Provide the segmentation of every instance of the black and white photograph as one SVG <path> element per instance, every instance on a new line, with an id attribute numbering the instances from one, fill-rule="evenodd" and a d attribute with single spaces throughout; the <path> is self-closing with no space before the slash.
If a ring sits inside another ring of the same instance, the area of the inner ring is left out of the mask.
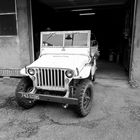
<path id="1" fill-rule="evenodd" d="M 140 140 L 140 0 L 0 0 L 0 140 Z"/>

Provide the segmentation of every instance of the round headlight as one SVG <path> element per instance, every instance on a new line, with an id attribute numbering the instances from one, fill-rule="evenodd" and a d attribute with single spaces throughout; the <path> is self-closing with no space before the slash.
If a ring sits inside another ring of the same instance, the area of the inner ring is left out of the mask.
<path id="1" fill-rule="evenodd" d="M 67 70 L 66 73 L 65 73 L 68 78 L 72 78 L 74 76 L 74 72 L 71 70 Z"/>
<path id="2" fill-rule="evenodd" d="M 28 69 L 28 73 L 31 75 L 34 75 L 35 74 L 35 70 L 33 69 Z"/>

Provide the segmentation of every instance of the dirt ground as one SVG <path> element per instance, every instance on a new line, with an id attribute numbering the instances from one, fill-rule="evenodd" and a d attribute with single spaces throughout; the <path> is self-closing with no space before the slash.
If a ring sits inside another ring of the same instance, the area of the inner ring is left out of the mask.
<path id="1" fill-rule="evenodd" d="M 15 101 L 14 95 L 15 89 L 19 79 L 0 79 L 0 140 L 139 140 L 140 138 L 140 89 L 136 88 L 132 88 L 128 86 L 119 85 L 115 83 L 114 85 L 104 84 L 100 84 L 103 83 L 98 81 L 95 83 L 94 102 L 93 107 L 91 113 L 87 117 L 83 118 L 79 118 L 71 108 L 64 109 L 61 104 L 43 102 L 39 102 L 31 109 L 25 110 L 18 106 Z"/>

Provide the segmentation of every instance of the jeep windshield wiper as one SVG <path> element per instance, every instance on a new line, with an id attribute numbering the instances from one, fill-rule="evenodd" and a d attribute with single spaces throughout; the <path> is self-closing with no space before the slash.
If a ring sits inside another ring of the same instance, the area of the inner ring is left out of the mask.
<path id="1" fill-rule="evenodd" d="M 46 40 L 43 41 L 43 45 L 52 46 L 53 46 L 53 44 L 49 42 L 49 39 L 55 35 L 57 33 L 51 33 Z"/>
<path id="2" fill-rule="evenodd" d="M 46 41 L 48 41 L 52 36 L 56 34 L 57 33 L 51 33 L 47 39 Z"/>

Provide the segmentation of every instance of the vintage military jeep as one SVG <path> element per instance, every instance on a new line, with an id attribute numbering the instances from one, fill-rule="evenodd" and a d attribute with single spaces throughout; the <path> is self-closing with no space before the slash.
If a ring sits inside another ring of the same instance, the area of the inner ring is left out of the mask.
<path id="1" fill-rule="evenodd" d="M 15 95 L 16 97 L 17 103 L 21 106 L 25 108 L 31 108 L 34 104 L 36 100 L 41 100 L 45 101 L 61 103 L 65 105 L 73 105 L 76 109 L 80 116 L 86 116 L 90 111 L 92 107 L 93 97 L 93 89 L 94 91 L 93 82 L 95 77 L 96 65 L 96 55 L 98 51 L 97 46 L 90 46 L 91 40 L 91 34 L 90 30 L 85 30 L 83 31 L 53 31 L 41 32 L 40 51 L 40 55 L 38 59 L 31 64 L 20 70 L 20 72 L 23 76 L 17 87 Z"/>

